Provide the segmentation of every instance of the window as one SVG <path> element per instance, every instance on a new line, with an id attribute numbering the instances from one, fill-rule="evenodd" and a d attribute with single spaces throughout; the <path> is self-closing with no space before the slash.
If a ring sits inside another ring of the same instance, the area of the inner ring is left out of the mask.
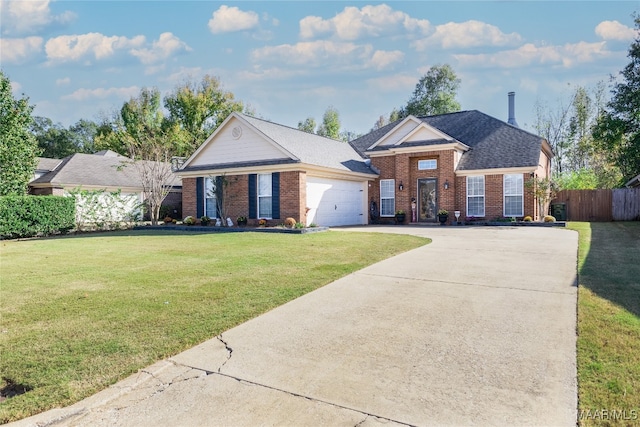
<path id="1" fill-rule="evenodd" d="M 259 174 L 258 177 L 258 217 L 267 219 L 272 218 L 272 174 Z"/>
<path id="2" fill-rule="evenodd" d="M 516 217 L 523 216 L 523 176 L 520 174 L 514 174 L 510 175 L 504 175 L 503 179 L 504 185 L 504 217 Z"/>
<path id="3" fill-rule="evenodd" d="M 380 180 L 380 198 L 381 202 L 380 209 L 380 216 L 395 216 L 395 179 L 386 179 L 384 180 Z"/>
<path id="4" fill-rule="evenodd" d="M 484 176 L 467 176 L 467 216 L 480 217 L 485 217 L 485 181 Z"/>
<path id="5" fill-rule="evenodd" d="M 204 209 L 205 215 L 211 218 L 217 218 L 218 216 L 217 204 L 216 187 L 216 178 L 205 178 L 204 194 L 204 198 L 205 204 Z"/>
<path id="6" fill-rule="evenodd" d="M 419 160 L 418 163 L 418 170 L 430 170 L 437 169 L 437 159 L 429 159 L 427 160 Z"/>

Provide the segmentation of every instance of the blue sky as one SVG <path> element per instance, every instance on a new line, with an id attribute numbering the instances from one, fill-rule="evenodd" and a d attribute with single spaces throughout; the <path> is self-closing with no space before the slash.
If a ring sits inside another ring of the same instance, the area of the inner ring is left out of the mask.
<path id="1" fill-rule="evenodd" d="M 432 65 L 450 63 L 462 81 L 457 97 L 464 110 L 476 109 L 507 121 L 507 92 L 516 91 L 516 117 L 520 126 L 530 129 L 535 120 L 534 105 L 537 99 L 555 105 L 560 99 L 566 100 L 574 85 L 592 86 L 616 74 L 628 63 L 627 50 L 635 36 L 632 13 L 640 11 L 640 1 L 386 1 L 258 1 L 56 1 L 0 0 L 0 66 L 12 81 L 15 95 L 25 94 L 36 107 L 34 113 L 68 126 L 82 118 L 94 120 L 118 108 L 143 87 L 157 87 L 164 95 L 189 78 L 198 81 L 205 73 L 219 77 L 224 87 L 253 108 L 259 117 L 294 127 L 310 115 L 318 122 L 329 105 L 339 110 L 343 130 L 366 133 L 379 117 L 406 103 L 418 81 Z"/>

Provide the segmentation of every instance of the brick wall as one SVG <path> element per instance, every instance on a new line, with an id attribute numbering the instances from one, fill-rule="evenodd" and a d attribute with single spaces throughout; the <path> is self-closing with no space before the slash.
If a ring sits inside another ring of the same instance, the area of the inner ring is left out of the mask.
<path id="1" fill-rule="evenodd" d="M 503 181 L 504 177 L 501 173 L 494 175 L 485 175 L 485 214 L 484 219 L 488 220 L 492 220 L 503 217 L 504 189 Z M 460 219 L 463 220 L 467 217 L 466 206 L 466 177 L 456 177 L 457 187 L 459 191 L 456 195 L 456 209 L 461 211 Z M 536 203 L 531 191 L 524 187 L 524 216 L 529 215 L 533 217 L 536 210 Z M 523 182 L 526 182 L 529 178 L 528 174 L 523 174 Z"/>
<path id="2" fill-rule="evenodd" d="M 182 178 L 182 210 L 183 218 L 187 216 L 191 216 L 195 218 L 197 215 L 196 208 L 196 178 Z"/>
<path id="3" fill-rule="evenodd" d="M 306 219 L 306 174 L 300 170 L 280 173 L 280 218 L 267 221 L 271 225 L 278 225 L 283 223 L 285 218 L 291 217 L 301 222 Z M 248 175 L 226 175 L 227 185 L 225 192 L 225 202 L 226 214 L 236 223 L 238 216 L 249 217 L 248 183 Z M 183 178 L 182 207 L 184 217 L 190 215 L 196 217 L 196 178 Z M 255 225 L 258 221 L 249 219 L 249 225 Z"/>
<path id="4" fill-rule="evenodd" d="M 415 153 L 408 153 L 372 158 L 372 165 L 382 172 L 380 177 L 371 183 L 369 190 L 370 200 L 375 201 L 379 210 L 380 206 L 380 194 L 379 179 L 395 179 L 395 210 L 403 210 L 407 213 L 405 222 L 411 221 L 411 199 L 418 197 L 418 179 L 436 178 L 437 192 L 437 210 L 445 209 L 451 212 L 456 209 L 456 189 L 457 183 L 454 171 L 454 150 L 442 150 L 433 152 Z M 418 170 L 418 160 L 436 159 L 438 168 L 431 170 Z M 444 189 L 444 182 L 448 182 L 448 189 Z M 398 189 L 402 182 L 403 190 Z M 393 222 L 395 219 L 388 219 L 387 222 Z M 386 219 L 381 218 L 382 223 Z"/>
<path id="5" fill-rule="evenodd" d="M 444 209 L 449 212 L 449 222 L 455 221 L 454 211 L 459 210 L 461 220 L 466 219 L 466 176 L 456 176 L 454 170 L 454 150 L 443 150 L 432 152 L 399 154 L 372 158 L 372 165 L 382 172 L 380 177 L 371 183 L 369 190 L 370 200 L 375 201 L 379 211 L 380 207 L 380 179 L 395 179 L 395 210 L 403 210 L 407 213 L 406 222 L 411 221 L 411 199 L 418 196 L 418 179 L 432 178 L 436 180 L 437 190 L 437 210 Z M 503 216 L 503 174 L 485 175 L 485 219 L 490 220 Z M 534 200 L 530 192 L 525 187 L 524 192 L 524 215 L 534 215 L 536 209 Z M 418 160 L 436 159 L 438 168 L 431 170 L 418 170 Z M 380 218 L 380 222 L 394 222 L 394 218 Z M 523 174 L 524 181 L 528 180 L 528 174 Z M 402 182 L 403 190 L 398 189 Z M 448 182 L 448 189 L 443 188 Z"/>

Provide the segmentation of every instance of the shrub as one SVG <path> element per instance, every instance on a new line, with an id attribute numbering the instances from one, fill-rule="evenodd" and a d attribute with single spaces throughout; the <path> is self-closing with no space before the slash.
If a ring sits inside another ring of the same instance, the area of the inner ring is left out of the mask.
<path id="1" fill-rule="evenodd" d="M 172 223 L 174 219 L 169 216 L 165 216 L 163 220 L 166 223 Z"/>
<path id="2" fill-rule="evenodd" d="M 196 221 L 195 220 L 192 216 L 188 216 L 183 219 L 183 223 L 187 225 L 194 225 Z"/>
<path id="3" fill-rule="evenodd" d="M 260 226 L 266 226 L 267 222 L 267 220 L 265 219 L 259 219 L 258 224 Z"/>
<path id="4" fill-rule="evenodd" d="M 0 198 L 0 238 L 15 238 L 54 234 L 67 232 L 75 227 L 75 198 L 58 196 L 6 196 Z"/>
<path id="5" fill-rule="evenodd" d="M 530 216 L 525 216 L 523 220 L 525 222 L 530 222 L 532 221 L 532 217 Z"/>
<path id="6" fill-rule="evenodd" d="M 210 221 L 210 218 L 207 216 L 205 215 L 201 217 L 200 221 L 202 225 L 208 225 Z"/>
<path id="7" fill-rule="evenodd" d="M 299 222 L 297 222 L 294 227 L 297 229 L 301 229 L 305 228 L 305 225 L 303 223 Z"/>
<path id="8" fill-rule="evenodd" d="M 295 219 L 290 217 L 289 217 L 285 219 L 284 223 L 285 227 L 290 228 L 291 228 L 295 227 L 296 223 L 297 223 Z"/>
<path id="9" fill-rule="evenodd" d="M 546 215 L 544 218 L 544 222 L 548 222 L 551 223 L 556 222 L 556 218 L 550 215 Z"/>

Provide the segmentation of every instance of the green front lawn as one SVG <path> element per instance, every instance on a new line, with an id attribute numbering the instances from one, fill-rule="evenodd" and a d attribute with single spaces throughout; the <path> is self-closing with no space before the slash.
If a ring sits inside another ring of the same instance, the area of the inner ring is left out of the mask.
<path id="1" fill-rule="evenodd" d="M 74 403 L 155 362 L 189 348 L 245 321 L 363 267 L 401 252 L 426 244 L 429 240 L 411 236 L 374 233 L 330 232 L 301 235 L 253 233 L 185 234 L 178 232 L 118 232 L 72 237 L 0 242 L 0 389 L 27 387 L 30 391 L 0 402 L 0 423 L 18 419 L 55 407 Z"/>
<path id="2" fill-rule="evenodd" d="M 569 228 L 579 231 L 579 272 L 577 361 L 578 365 L 579 405 L 579 421 L 581 425 L 640 425 L 640 222 L 614 222 L 610 223 L 569 223 Z"/>

